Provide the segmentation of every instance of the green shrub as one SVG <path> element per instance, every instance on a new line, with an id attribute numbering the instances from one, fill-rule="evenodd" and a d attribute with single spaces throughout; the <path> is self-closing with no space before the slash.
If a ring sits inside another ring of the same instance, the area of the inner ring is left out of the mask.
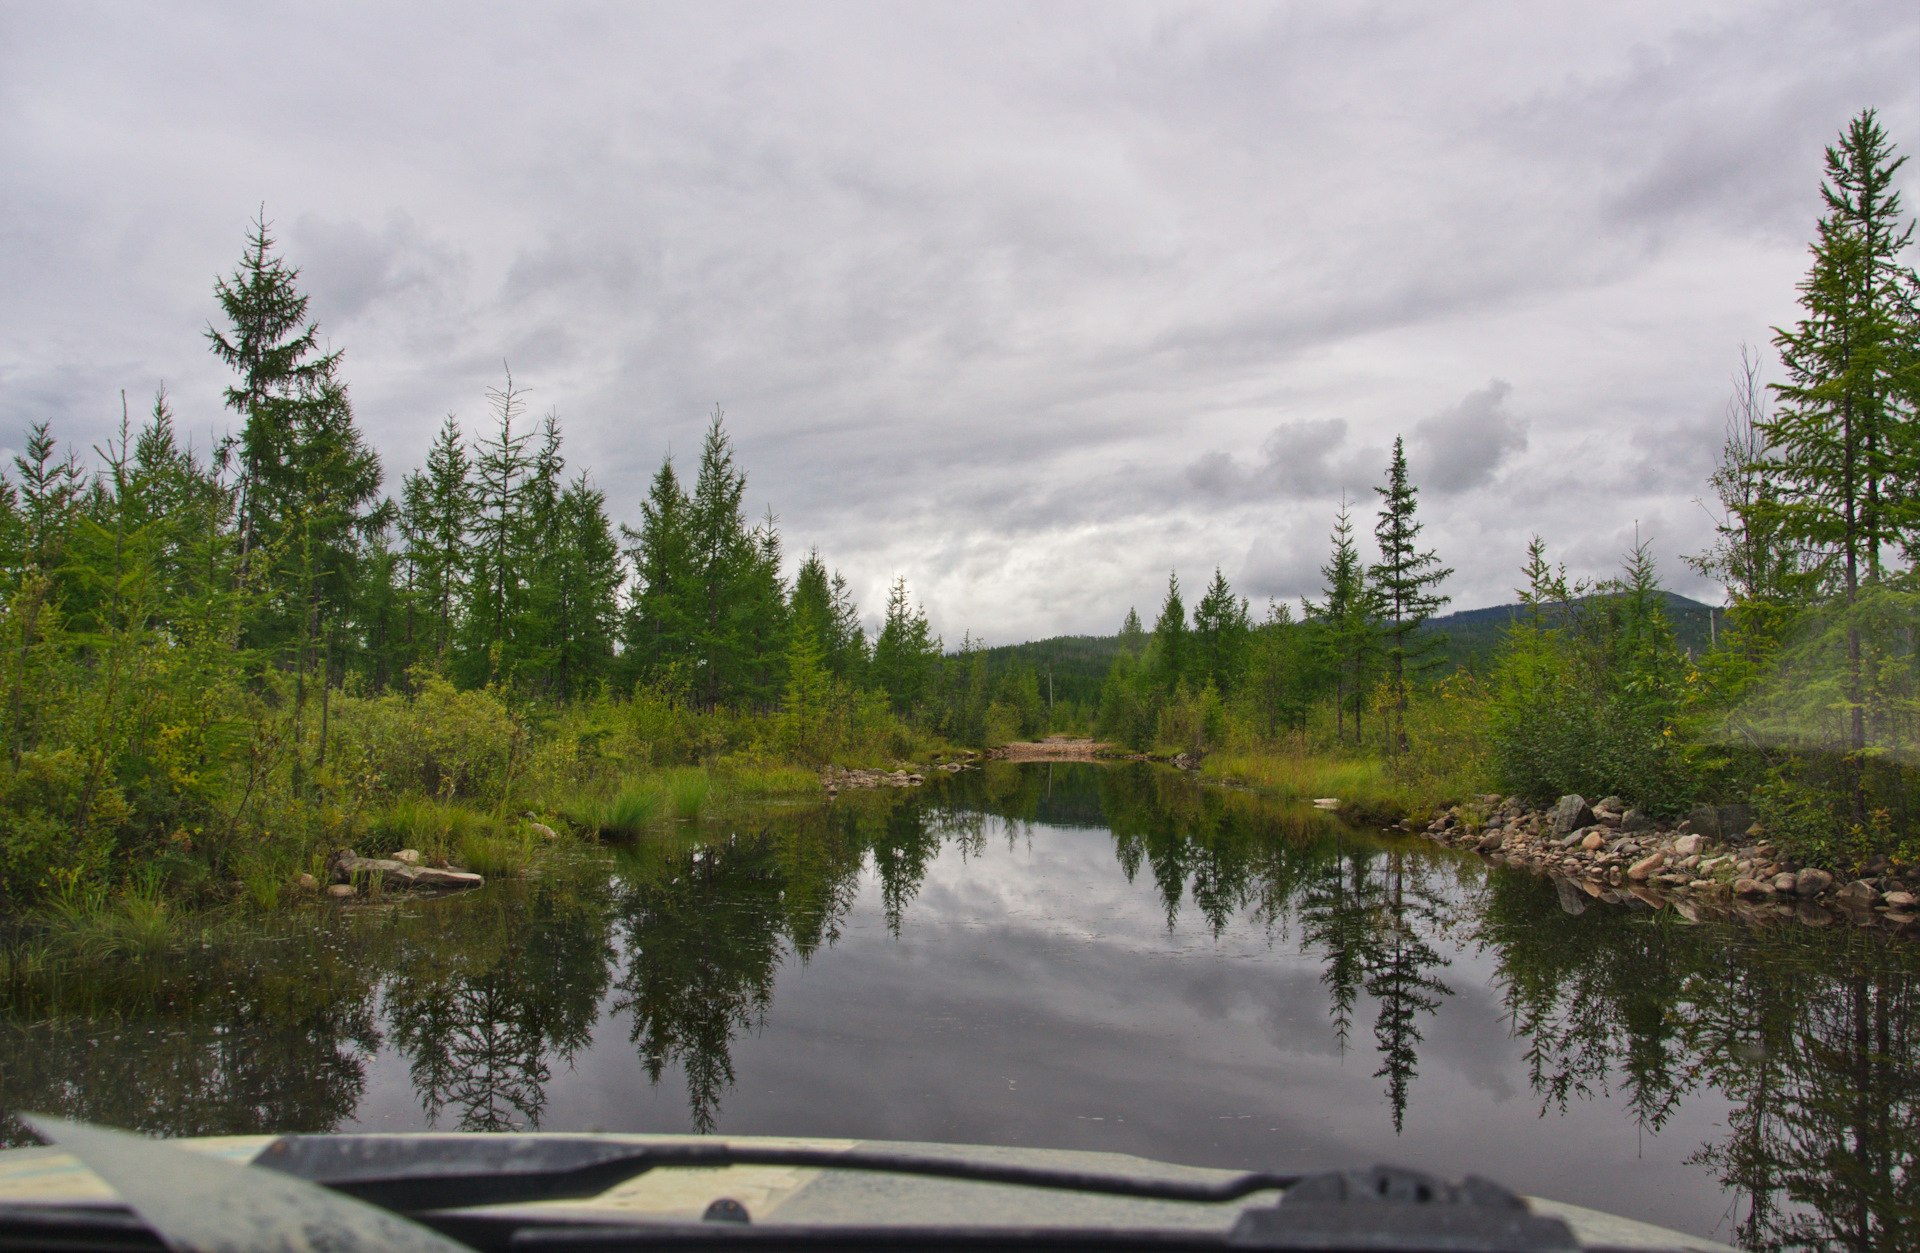
<path id="1" fill-rule="evenodd" d="M 73 750 L 23 753 L 17 770 L 0 766 L 0 899 L 18 905 L 46 899 L 63 883 L 98 882 L 105 879 L 118 837 L 130 814 L 119 790 L 108 779 L 95 784 L 89 801 L 86 763 Z M 83 800 L 87 802 L 84 828 L 78 830 Z"/>

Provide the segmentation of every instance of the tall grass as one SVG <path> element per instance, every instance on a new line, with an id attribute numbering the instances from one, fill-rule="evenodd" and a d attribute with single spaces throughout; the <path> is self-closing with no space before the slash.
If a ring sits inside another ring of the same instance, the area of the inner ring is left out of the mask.
<path id="1" fill-rule="evenodd" d="M 639 836 L 658 818 L 666 802 L 666 788 L 658 777 L 624 781 L 613 794 L 597 799 L 591 799 L 572 808 L 568 814 L 577 825 L 588 828 L 601 835 L 630 839 Z"/>
<path id="2" fill-rule="evenodd" d="M 673 815 L 684 821 L 697 820 L 709 799 L 712 781 L 702 767 L 674 771 L 667 776 L 666 785 Z"/>
<path id="3" fill-rule="evenodd" d="M 495 834 L 495 822 L 465 805 L 424 797 L 403 797 L 375 815 L 368 824 L 366 848 L 360 851 L 373 855 L 409 848 L 418 849 L 429 862 L 445 858 L 472 840 Z"/>
<path id="4" fill-rule="evenodd" d="M 463 867 L 490 879 L 514 877 L 523 873 L 533 860 L 533 836 L 530 828 L 523 825 L 516 834 L 497 834 L 474 832 L 463 837 L 457 847 L 453 860 Z"/>
<path id="5" fill-rule="evenodd" d="M 1358 821 L 1389 824 L 1436 802 L 1427 789 L 1400 776 L 1384 758 L 1342 758 L 1299 753 L 1282 749 L 1271 752 L 1221 753 L 1204 760 L 1202 774 L 1222 781 L 1244 783 L 1279 799 L 1302 801 L 1337 797 L 1341 814 Z"/>

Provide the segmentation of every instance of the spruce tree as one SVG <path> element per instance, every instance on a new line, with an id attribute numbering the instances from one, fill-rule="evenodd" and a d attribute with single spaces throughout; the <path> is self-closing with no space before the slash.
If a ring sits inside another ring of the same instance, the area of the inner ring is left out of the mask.
<path id="1" fill-rule="evenodd" d="M 1245 653 L 1251 629 L 1246 600 L 1235 596 L 1220 569 L 1216 567 L 1212 582 L 1193 612 L 1192 646 L 1195 657 L 1194 676 L 1196 683 L 1211 682 L 1222 695 L 1230 695 L 1236 688 L 1245 659 Z"/>
<path id="2" fill-rule="evenodd" d="M 429 621 L 427 656 L 444 659 L 459 630 L 459 613 L 466 591 L 470 533 L 473 525 L 474 497 L 471 462 L 454 416 L 448 415 L 429 449 L 424 470 L 405 476 L 402 494 L 402 525 L 408 564 L 418 602 Z"/>
<path id="3" fill-rule="evenodd" d="M 634 582 L 624 635 L 624 657 L 630 681 L 663 682 L 682 688 L 691 683 L 698 596 L 690 518 L 691 504 L 680 485 L 669 454 L 656 473 L 642 508 L 642 524 L 638 531 L 622 526 Z"/>
<path id="4" fill-rule="evenodd" d="M 833 677 L 851 683 L 858 681 L 866 659 L 864 630 L 859 622 L 857 609 L 843 576 L 837 571 L 830 573 L 815 547 L 802 563 L 796 575 L 790 602 L 790 615 L 797 628 L 804 615 L 813 631 L 822 662 Z"/>
<path id="5" fill-rule="evenodd" d="M 697 598 L 693 637 L 696 688 L 708 708 L 716 707 L 740 680 L 749 645 L 734 599 L 754 569 L 756 553 L 742 510 L 746 478 L 736 466 L 731 442 L 723 428 L 723 412 L 716 406 L 706 433 L 688 517 Z"/>
<path id="6" fill-rule="evenodd" d="M 912 712 L 930 693 L 931 681 L 941 653 L 940 640 L 932 636 L 924 609 L 911 606 L 905 576 L 899 576 L 891 586 L 883 625 L 874 645 L 869 671 L 874 686 L 888 695 L 897 712 Z"/>
<path id="7" fill-rule="evenodd" d="M 561 700 L 586 694 L 610 672 L 616 628 L 617 594 L 622 577 L 619 550 L 605 510 L 605 496 L 583 472 L 563 489 L 556 501 L 547 543 L 530 553 L 536 574 L 533 597 L 543 667 L 549 676 L 549 691 Z"/>
<path id="8" fill-rule="evenodd" d="M 378 455 L 362 440 L 339 369 L 341 352 L 320 353 L 317 325 L 307 321 L 308 298 L 297 289 L 298 272 L 273 253 L 273 242 L 263 216 L 251 228 L 242 262 L 230 278 L 216 280 L 215 294 L 229 323 L 227 330 L 207 328 L 210 347 L 240 378 L 225 391 L 226 404 L 245 418 L 240 437 L 240 576 L 268 593 L 248 641 L 290 662 L 296 680 L 292 734 L 297 792 L 304 784 L 309 676 L 318 665 L 322 692 L 320 751 L 324 755 L 325 700 L 337 628 L 351 615 L 363 542 L 390 520 L 374 506 L 382 479 Z"/>
<path id="9" fill-rule="evenodd" d="M 1912 240 L 1913 222 L 1903 222 L 1894 177 L 1903 165 L 1871 109 L 1855 118 L 1826 154 L 1827 168 L 1821 191 L 1826 210 L 1818 224 L 1809 272 L 1800 285 L 1803 318 L 1790 329 L 1776 328 L 1775 340 L 1788 381 L 1771 388 L 1780 404 L 1769 420 L 1755 424 L 1768 445 L 1759 468 L 1776 493 L 1758 510 L 1761 520 L 1814 553 L 1831 573 L 1849 610 L 1859 601 L 1863 587 L 1880 583 L 1886 548 L 1898 542 L 1916 548 L 1920 471 L 1916 447 L 1916 308 L 1920 308 L 1920 285 L 1899 257 Z M 1861 627 L 1850 613 L 1845 627 L 1847 746 L 1856 756 L 1866 748 L 1867 671 Z"/>
<path id="10" fill-rule="evenodd" d="M 1187 677 L 1191 663 L 1189 630 L 1176 572 L 1170 572 L 1167 592 L 1152 634 L 1152 647 L 1148 668 L 1152 682 L 1170 692 Z"/>
<path id="11" fill-rule="evenodd" d="M 1362 737 L 1365 692 L 1380 642 L 1376 598 L 1354 540 L 1350 506 L 1343 495 L 1331 536 L 1332 548 L 1328 564 L 1321 568 L 1324 600 L 1318 605 L 1303 601 L 1304 616 L 1315 625 L 1319 645 L 1334 679 L 1337 739 L 1343 741 L 1347 709 L 1352 708 L 1357 743 Z"/>
<path id="12" fill-rule="evenodd" d="M 1382 501 L 1374 532 L 1381 560 L 1371 570 L 1383 635 L 1388 640 L 1385 655 L 1394 698 L 1395 721 L 1392 740 L 1400 753 L 1408 749 L 1405 721 L 1409 677 L 1433 663 L 1429 659 L 1441 641 L 1431 636 L 1414 639 L 1421 626 L 1450 599 L 1434 591 L 1453 571 L 1440 565 L 1435 551 L 1417 551 L 1416 544 L 1422 524 L 1415 520 L 1418 490 L 1409 480 L 1402 438 L 1396 437 L 1386 485 L 1375 489 Z"/>

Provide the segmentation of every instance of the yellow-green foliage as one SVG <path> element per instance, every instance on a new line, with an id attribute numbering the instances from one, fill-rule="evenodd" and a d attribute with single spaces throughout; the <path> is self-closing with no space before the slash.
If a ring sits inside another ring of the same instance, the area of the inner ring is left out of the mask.
<path id="1" fill-rule="evenodd" d="M 128 805 L 111 779 L 95 778 L 90 788 L 88 763 L 74 750 L 23 753 L 17 770 L 0 763 L 0 896 L 40 896 L 52 891 L 60 880 L 95 879 L 107 871 L 115 834 L 129 817 Z"/>
<path id="2" fill-rule="evenodd" d="M 389 693 L 375 697 L 337 697 L 332 716 L 339 757 L 362 763 L 365 786 L 389 796 L 426 795 L 499 802 L 512 784 L 516 768 L 525 769 L 525 729 L 496 693 L 486 690 L 460 691 L 444 678 L 430 672 L 414 672 L 417 689 L 411 694 Z"/>

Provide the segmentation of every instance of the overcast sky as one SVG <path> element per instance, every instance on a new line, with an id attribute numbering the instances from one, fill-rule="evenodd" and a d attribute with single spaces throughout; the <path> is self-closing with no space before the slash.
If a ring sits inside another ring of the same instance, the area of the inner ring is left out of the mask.
<path id="1" fill-rule="evenodd" d="M 331 345 L 343 349 L 357 414 L 396 485 L 449 411 L 474 430 L 506 361 L 537 407 L 561 415 L 570 465 L 590 467 L 617 520 L 635 521 L 647 479 L 670 448 L 690 470 L 706 415 L 719 403 L 748 472 L 751 508 L 777 512 L 792 559 L 816 544 L 875 613 L 891 576 L 904 575 L 949 643 L 1115 630 L 1130 604 L 1151 616 L 1171 568 L 1196 591 L 1216 565 L 1254 602 L 1314 594 L 1341 492 L 1361 503 L 1363 533 L 1394 435 L 1405 435 L 1429 539 L 1449 566 L 1456 608 L 1508 601 L 1529 532 L 1579 574 L 1608 573 L 1640 528 L 1677 589 L 1713 596 L 1678 561 L 1710 538 L 1700 506 L 1740 349 L 1790 319 L 1816 215 L 1823 147 L 1861 107 L 1876 107 L 1902 152 L 1920 149 L 1920 4 L 1853 3 L 820 4 L 269 6 L 0 3 L 0 441 L 10 455 L 36 420 L 84 450 L 163 381 L 200 446 L 224 428 L 221 369 L 204 348 L 214 276 L 231 269 L 262 202 Z M 1920 198 L 1918 161 L 1902 175 L 1909 210 Z"/>

